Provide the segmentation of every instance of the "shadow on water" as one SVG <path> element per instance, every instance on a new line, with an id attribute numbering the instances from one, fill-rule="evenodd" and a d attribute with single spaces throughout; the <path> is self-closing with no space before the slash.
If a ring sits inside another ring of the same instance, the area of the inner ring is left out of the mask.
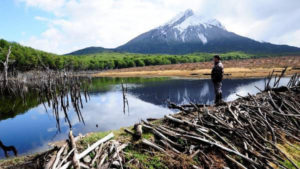
<path id="1" fill-rule="evenodd" d="M 9 152 L 11 152 L 12 151 L 16 157 L 18 155 L 17 148 L 16 150 L 15 146 L 7 146 L 3 144 L 1 140 L 0 141 L 0 148 L 4 151 L 5 157 L 9 157 Z"/>

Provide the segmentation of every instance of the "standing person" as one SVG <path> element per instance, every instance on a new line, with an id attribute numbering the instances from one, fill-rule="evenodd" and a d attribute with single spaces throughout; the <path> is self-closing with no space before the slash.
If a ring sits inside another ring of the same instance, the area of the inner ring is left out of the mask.
<path id="1" fill-rule="evenodd" d="M 223 64 L 221 63 L 221 59 L 219 55 L 215 55 L 213 58 L 214 64 L 213 69 L 212 67 L 211 78 L 214 86 L 215 98 L 215 104 L 217 105 L 223 102 L 222 97 L 222 83 L 224 71 Z"/>

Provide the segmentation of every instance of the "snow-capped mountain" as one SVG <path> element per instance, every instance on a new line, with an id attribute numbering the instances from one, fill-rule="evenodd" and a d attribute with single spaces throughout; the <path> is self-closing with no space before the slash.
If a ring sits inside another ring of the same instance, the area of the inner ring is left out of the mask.
<path id="1" fill-rule="evenodd" d="M 189 9 L 179 14 L 175 17 L 165 24 L 140 35 L 120 47 L 116 48 L 117 51 L 121 51 L 137 53 L 158 53 L 179 54 L 183 54 L 197 52 L 218 52 L 241 51 L 255 53 L 271 53 L 300 52 L 299 48 L 287 46 L 288 45 L 275 45 L 268 43 L 263 43 L 244 37 L 238 35 L 232 32 L 227 31 L 223 25 L 218 20 L 200 15 Z"/>
<path id="2" fill-rule="evenodd" d="M 221 52 L 219 53 L 234 51 L 241 51 L 251 53 L 267 53 L 265 54 L 278 53 L 282 54 L 291 53 L 300 53 L 300 48 L 284 45 L 276 45 L 269 43 L 264 43 L 253 40 L 249 38 L 238 35 L 225 29 L 221 22 L 213 18 L 209 18 L 199 14 L 189 9 L 179 14 L 168 22 L 158 27 L 140 35 L 120 47 L 113 49 L 105 49 L 105 50 L 121 52 L 142 53 L 155 53 L 178 54 L 184 54 L 198 52 Z M 103 48 L 90 50 L 90 47 L 76 52 L 74 53 L 86 54 L 90 54 L 96 51 L 103 51 Z"/>

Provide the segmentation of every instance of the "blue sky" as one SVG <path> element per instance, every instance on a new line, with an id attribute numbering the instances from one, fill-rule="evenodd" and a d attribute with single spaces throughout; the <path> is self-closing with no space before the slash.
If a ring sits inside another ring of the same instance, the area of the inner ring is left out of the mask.
<path id="1" fill-rule="evenodd" d="M 196 12 L 207 17 L 216 18 L 224 25 L 226 29 L 241 35 L 246 36 L 259 41 L 264 41 L 279 44 L 286 44 L 300 47 L 300 0 L 238 0 L 1 0 L 0 3 L 0 37 L 10 41 L 15 41 L 24 45 L 38 49 L 59 54 L 67 53 L 72 51 L 91 46 L 99 46 L 111 48 L 116 47 L 125 43 L 138 35 L 165 23 L 179 13 L 188 9 L 192 9 Z"/>
<path id="2" fill-rule="evenodd" d="M 0 18 L 1 22 L 0 31 L 0 37 L 6 39 L 10 41 L 14 41 L 19 42 L 25 39 L 27 39 L 31 37 L 29 36 L 37 35 L 41 34 L 46 28 L 47 30 L 47 23 L 43 22 L 45 23 L 39 21 L 35 19 L 35 16 L 40 16 L 51 17 L 51 14 L 35 8 L 32 8 L 26 7 L 24 3 L 18 3 L 17 1 L 9 0 L 1 0 L 0 5 L 0 9 L 1 13 Z"/>

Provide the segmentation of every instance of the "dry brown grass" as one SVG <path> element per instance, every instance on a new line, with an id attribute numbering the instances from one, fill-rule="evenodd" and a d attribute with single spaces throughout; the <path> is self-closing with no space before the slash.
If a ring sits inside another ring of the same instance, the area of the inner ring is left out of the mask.
<path id="1" fill-rule="evenodd" d="M 255 77 L 264 77 L 268 75 L 272 70 L 281 70 L 285 67 L 288 67 L 287 75 L 291 75 L 295 73 L 300 73 L 300 56 L 286 56 L 284 57 L 275 57 L 269 58 L 251 59 L 237 60 L 223 61 L 225 69 L 224 70 L 226 74 L 231 74 L 230 76 L 224 77 L 227 78 Z M 95 74 L 95 76 L 101 77 L 103 76 L 124 77 L 147 76 L 170 76 L 189 77 L 206 78 L 210 77 L 202 74 L 207 74 L 211 72 L 212 62 L 200 62 L 198 63 L 190 63 L 180 64 L 166 65 L 150 66 L 129 68 L 112 70 L 107 71 Z"/>

